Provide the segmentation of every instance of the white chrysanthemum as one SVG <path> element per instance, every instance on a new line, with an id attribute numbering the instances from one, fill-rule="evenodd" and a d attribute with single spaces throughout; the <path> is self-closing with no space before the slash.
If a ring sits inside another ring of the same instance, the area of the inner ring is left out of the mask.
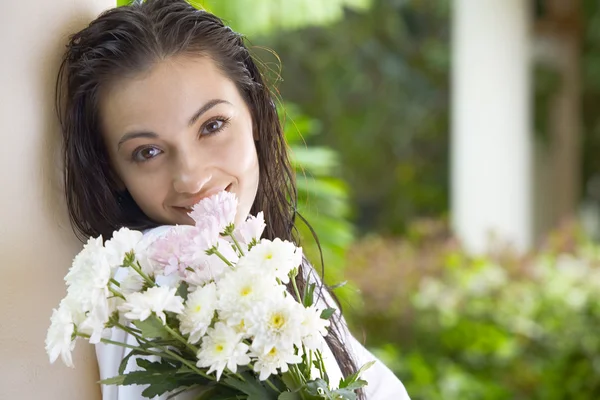
<path id="1" fill-rule="evenodd" d="M 143 236 L 143 232 L 132 230 L 124 227 L 113 233 L 113 237 L 104 244 L 107 251 L 110 265 L 113 267 L 121 266 L 123 262 L 126 253 L 132 251 L 136 252 L 138 246 Z"/>
<path id="2" fill-rule="evenodd" d="M 125 274 L 124 278 L 120 282 L 119 291 L 126 296 L 132 293 L 142 291 L 145 282 L 143 277 L 139 273 L 134 270 L 130 268 L 125 268 L 124 274 Z"/>
<path id="3" fill-rule="evenodd" d="M 74 367 L 72 360 L 72 352 L 75 346 L 75 340 L 72 340 L 75 329 L 72 313 L 67 300 L 63 299 L 58 308 L 53 310 L 51 320 L 51 324 L 48 330 L 45 342 L 45 347 L 49 357 L 50 363 L 54 363 L 59 355 L 66 366 Z"/>
<path id="4" fill-rule="evenodd" d="M 235 194 L 225 191 L 223 191 L 202 200 L 193 207 L 193 211 L 189 214 L 196 222 L 196 226 L 201 227 L 206 223 L 205 218 L 208 216 L 215 217 L 219 228 L 219 233 L 223 232 L 225 228 L 234 223 L 237 210 L 237 199 Z"/>
<path id="5" fill-rule="evenodd" d="M 327 329 L 330 325 L 330 321 L 320 317 L 322 310 L 313 305 L 307 308 L 301 307 L 302 314 L 301 331 L 302 341 L 306 348 L 313 350 L 321 350 L 324 342 L 324 338 L 328 333 Z"/>
<path id="6" fill-rule="evenodd" d="M 286 347 L 295 345 L 301 347 L 303 312 L 304 307 L 288 296 L 281 299 L 271 299 L 255 304 L 249 312 L 245 321 L 247 325 L 248 333 L 254 337 L 252 346 L 255 351 L 262 349 L 269 352 L 271 346 L 281 346 Z"/>
<path id="7" fill-rule="evenodd" d="M 143 321 L 149 317 L 153 312 L 165 324 L 166 318 L 164 312 L 167 311 L 179 314 L 183 311 L 184 307 L 182 298 L 176 294 L 176 288 L 160 287 L 156 286 L 148 289 L 144 292 L 140 293 L 133 293 L 127 296 L 124 303 L 118 307 L 119 311 L 123 313 L 125 318 L 132 320 L 138 320 Z"/>
<path id="8" fill-rule="evenodd" d="M 110 314 L 109 312 L 108 301 L 105 307 L 97 307 L 90 311 L 85 316 L 85 318 L 77 327 L 78 332 L 84 333 L 90 335 L 89 343 L 96 344 L 100 342 L 102 338 L 108 335 L 109 331 L 106 327 L 106 325 L 109 320 Z"/>
<path id="9" fill-rule="evenodd" d="M 259 241 L 266 226 L 264 220 L 264 215 L 262 211 L 255 216 L 249 216 L 246 220 L 236 227 L 234 234 L 235 238 L 243 245 L 248 246 L 253 240 Z"/>
<path id="10" fill-rule="evenodd" d="M 272 345 L 260 350 L 254 354 L 258 357 L 254 364 L 254 371 L 259 373 L 259 379 L 262 381 L 266 380 L 269 376 L 278 374 L 278 368 L 283 374 L 289 370 L 288 364 L 295 364 L 299 363 L 303 360 L 300 356 L 296 355 L 293 346 Z"/>
<path id="11" fill-rule="evenodd" d="M 108 288 L 108 283 L 112 275 L 111 267 L 108 261 L 106 249 L 102 246 L 102 237 L 90 238 L 84 248 L 75 258 L 71 268 L 65 277 L 68 295 L 73 303 L 72 308 L 76 308 L 80 312 L 85 313 L 97 307 L 102 307 L 107 303 L 107 298 L 110 294 Z"/>
<path id="12" fill-rule="evenodd" d="M 259 270 L 263 273 L 277 278 L 284 283 L 289 283 L 289 275 L 292 270 L 299 267 L 302 261 L 302 249 L 296 247 L 293 243 L 276 238 L 272 241 L 265 239 L 261 240 L 257 245 L 252 248 L 245 258 L 240 259 L 238 266 L 240 268 L 255 268 Z"/>
<path id="13" fill-rule="evenodd" d="M 242 342 L 242 335 L 238 334 L 234 329 L 218 321 L 213 328 L 209 328 L 205 337 L 203 338 L 201 347 L 197 354 L 198 361 L 197 366 L 203 368 L 209 367 L 208 374 L 216 370 L 217 381 L 219 380 L 223 371 L 227 367 L 231 372 L 236 373 L 238 365 L 245 365 L 249 364 L 251 360 L 248 354 L 249 347 Z"/>
<path id="14" fill-rule="evenodd" d="M 205 333 L 210 325 L 214 315 L 217 301 L 216 292 L 216 284 L 210 283 L 205 286 L 198 288 L 189 294 L 185 304 L 185 309 L 178 317 L 181 323 L 180 326 L 181 333 L 185 334 L 189 334 L 188 342 L 196 344 Z"/>
<path id="15" fill-rule="evenodd" d="M 220 317 L 224 320 L 231 326 L 239 326 L 247 316 L 249 310 L 257 304 L 268 299 L 283 300 L 284 296 L 285 286 L 279 284 L 272 278 L 253 269 L 237 269 L 227 273 L 217 282 L 218 308 Z"/>

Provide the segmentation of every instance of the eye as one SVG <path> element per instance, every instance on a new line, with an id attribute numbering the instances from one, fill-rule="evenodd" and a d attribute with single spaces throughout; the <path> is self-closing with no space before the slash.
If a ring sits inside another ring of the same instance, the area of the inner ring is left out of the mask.
<path id="1" fill-rule="evenodd" d="M 148 161 L 152 159 L 162 153 L 162 150 L 156 147 L 143 147 L 135 150 L 132 156 L 133 160 L 137 162 L 143 162 Z"/>
<path id="2" fill-rule="evenodd" d="M 202 128 L 200 134 L 206 136 L 214 134 L 220 131 L 226 126 L 229 121 L 229 119 L 223 117 L 219 117 L 205 123 Z"/>

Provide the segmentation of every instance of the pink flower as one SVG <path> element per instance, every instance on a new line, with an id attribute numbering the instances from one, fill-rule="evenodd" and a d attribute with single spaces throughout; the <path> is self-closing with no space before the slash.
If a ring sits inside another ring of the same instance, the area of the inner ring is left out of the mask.
<path id="1" fill-rule="evenodd" d="M 184 259 L 190 244 L 194 239 L 197 234 L 197 228 L 186 226 L 174 226 L 164 235 L 155 240 L 150 246 L 149 253 L 149 258 L 160 265 L 163 269 L 163 275 L 169 275 L 177 270 L 182 274 L 187 265 Z"/>
<path id="2" fill-rule="evenodd" d="M 217 217 L 212 215 L 206 214 L 196 220 L 196 227 L 192 241 L 190 245 L 196 250 L 204 252 L 209 249 L 213 248 L 217 243 L 224 228 L 221 225 Z"/>
<path id="3" fill-rule="evenodd" d="M 196 226 L 205 224 L 205 217 L 215 217 L 219 228 L 219 232 L 223 232 L 225 228 L 234 223 L 237 209 L 237 199 L 235 194 L 226 191 L 222 191 L 210 197 L 203 199 L 193 207 L 193 211 L 188 214 L 196 221 Z"/>
<path id="4" fill-rule="evenodd" d="M 235 230 L 234 235 L 237 240 L 245 245 L 249 245 L 253 240 L 260 241 L 261 236 L 264 230 L 266 225 L 265 225 L 263 212 L 259 212 L 256 217 L 254 216 L 250 216 L 242 223 Z"/>

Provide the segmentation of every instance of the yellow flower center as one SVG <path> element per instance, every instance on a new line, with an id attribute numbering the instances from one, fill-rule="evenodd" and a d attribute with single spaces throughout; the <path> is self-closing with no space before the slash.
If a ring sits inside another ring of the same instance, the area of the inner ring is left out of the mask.
<path id="1" fill-rule="evenodd" d="M 268 355 L 273 356 L 275 356 L 277 353 L 277 351 L 276 347 L 274 347 L 269 351 Z"/>
<path id="2" fill-rule="evenodd" d="M 218 352 L 222 352 L 224 349 L 224 347 L 220 344 L 219 344 L 215 346 L 215 350 Z"/>
<path id="3" fill-rule="evenodd" d="M 242 296 L 247 296 L 252 293 L 252 288 L 248 286 L 247 286 L 243 288 L 242 288 L 241 292 L 240 292 Z"/>
<path id="4" fill-rule="evenodd" d="M 201 305 L 197 305 L 194 309 L 194 312 L 197 313 L 201 311 Z"/>
<path id="5" fill-rule="evenodd" d="M 279 329 L 284 325 L 286 321 L 284 316 L 280 314 L 273 314 L 271 317 L 270 324 L 273 328 L 278 329 Z"/>

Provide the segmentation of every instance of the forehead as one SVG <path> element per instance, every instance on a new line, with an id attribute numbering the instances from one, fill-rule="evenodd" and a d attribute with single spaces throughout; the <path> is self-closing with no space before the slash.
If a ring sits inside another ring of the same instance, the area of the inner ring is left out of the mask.
<path id="1" fill-rule="evenodd" d="M 185 57 L 181 56 L 163 60 L 155 64 L 148 70 L 132 76 L 115 81 L 101 92 L 99 105 L 101 121 L 104 133 L 109 136 L 121 135 L 130 130 L 149 129 L 159 134 L 166 131 L 186 127 L 188 120 L 200 106 L 213 99 L 223 99 L 231 103 L 236 107 L 243 107 L 244 103 L 234 83 L 222 73 L 214 61 L 206 57 Z"/>

